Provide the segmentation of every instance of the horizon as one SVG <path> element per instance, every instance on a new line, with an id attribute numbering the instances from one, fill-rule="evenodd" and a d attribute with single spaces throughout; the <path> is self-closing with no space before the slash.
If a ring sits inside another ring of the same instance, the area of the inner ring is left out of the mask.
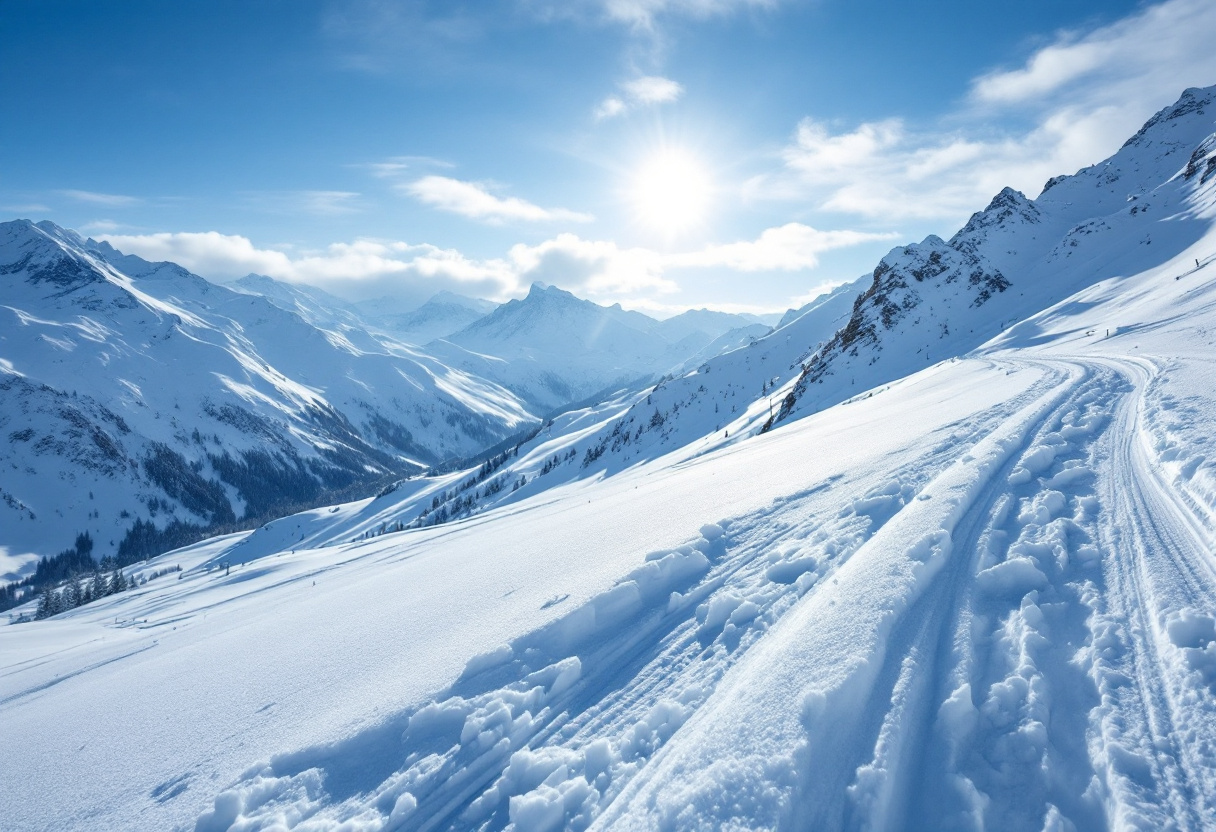
<path id="1" fill-rule="evenodd" d="M 881 4 L 766 2 L 590 2 L 568 9 L 530 1 L 491 10 L 316 0 L 304 6 L 221 4 L 202 11 L 124 13 L 27 2 L 11 19 L 13 47 L 0 56 L 0 74 L 14 79 L 0 99 L 0 211 L 46 219 L 149 260 L 170 260 L 218 284 L 252 273 L 322 289 L 350 302 L 391 295 L 419 306 L 440 290 L 501 303 L 523 295 L 538 280 L 594 302 L 666 318 L 691 309 L 776 315 L 867 273 L 893 247 L 952 233 L 1006 185 L 1034 198 L 1048 179 L 1098 162 L 1185 88 L 1216 83 L 1216 61 L 1202 36 L 1216 28 L 1216 8 L 1197 0 L 1046 3 L 972 13 L 960 2 L 941 3 L 935 16 Z"/>

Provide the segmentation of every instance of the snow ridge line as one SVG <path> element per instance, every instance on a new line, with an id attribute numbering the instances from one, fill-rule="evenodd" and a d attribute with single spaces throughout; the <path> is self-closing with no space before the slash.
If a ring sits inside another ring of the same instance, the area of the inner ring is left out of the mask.
<path id="1" fill-rule="evenodd" d="M 724 680 L 712 700 L 693 717 L 676 743 L 663 750 L 642 776 L 638 777 L 598 820 L 595 828 L 639 829 L 696 826 L 698 815 L 768 827 L 783 822 L 799 827 L 810 820 L 798 817 L 797 792 L 811 793 L 813 776 L 841 768 L 849 739 L 862 723 L 874 719 L 864 708 L 883 667 L 889 637 L 951 558 L 953 532 L 1032 433 L 1089 374 L 1084 368 L 1067 364 L 1068 379 L 1016 412 L 942 473 L 862 546 L 824 587 L 803 600 Z"/>

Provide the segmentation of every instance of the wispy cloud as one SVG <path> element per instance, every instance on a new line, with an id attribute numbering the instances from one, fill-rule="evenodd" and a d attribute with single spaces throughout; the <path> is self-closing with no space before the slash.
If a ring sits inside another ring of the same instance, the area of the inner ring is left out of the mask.
<path id="1" fill-rule="evenodd" d="M 1167 0 L 1147 7 L 1112 24 L 1086 32 L 1074 31 L 1061 33 L 1053 43 L 1035 52 L 1020 68 L 992 72 L 975 79 L 971 90 L 974 101 L 995 105 L 1040 104 L 1046 97 L 1058 105 L 1078 97 L 1090 103 L 1121 104 L 1130 96 L 1133 103 L 1143 107 L 1159 100 L 1164 95 L 1177 95 L 1185 84 L 1207 85 L 1216 80 L 1216 51 L 1212 47 L 1212 35 L 1216 28 L 1216 6 L 1206 0 Z"/>
<path id="2" fill-rule="evenodd" d="M 677 82 L 661 76 L 643 76 L 630 81 L 622 85 L 629 98 L 638 104 L 655 104 L 675 101 L 680 98 L 684 91 L 683 87 Z"/>
<path id="3" fill-rule="evenodd" d="M 638 32 L 653 32 L 662 19 L 681 17 L 700 19 L 728 15 L 747 9 L 775 7 L 780 0 L 563 0 L 523 0 L 523 4 L 542 17 L 548 19 L 565 17 L 593 15 L 613 24 L 623 24 Z"/>
<path id="4" fill-rule="evenodd" d="M 112 220 L 104 219 L 89 221 L 79 226 L 79 230 L 87 234 L 112 234 L 124 228 L 131 227 Z"/>
<path id="5" fill-rule="evenodd" d="M 560 208 L 548 209 L 516 197 L 499 197 L 489 192 L 487 184 L 464 181 L 436 175 L 430 175 L 404 185 L 405 192 L 431 207 L 494 224 L 510 221 L 539 222 L 546 221 L 563 221 L 586 222 L 594 219 L 591 215 Z"/>
<path id="6" fill-rule="evenodd" d="M 432 157 L 426 156 L 407 155 L 391 157 L 382 161 L 353 166 L 365 168 L 378 178 L 397 178 L 411 171 L 430 168 L 445 168 L 449 169 L 455 167 L 452 163 Z"/>
<path id="7" fill-rule="evenodd" d="M 125 207 L 140 204 L 145 200 L 133 196 L 101 193 L 84 190 L 70 189 L 65 189 L 58 192 L 64 196 L 81 202 L 112 207 Z"/>
<path id="8" fill-rule="evenodd" d="M 876 233 L 847 230 L 821 231 L 798 222 L 764 230 L 756 239 L 707 246 L 699 250 L 675 253 L 662 253 L 643 248 L 622 248 L 609 241 L 585 240 L 567 232 L 533 247 L 521 244 L 512 247 L 508 258 L 516 269 L 522 285 L 537 280 L 583 291 L 594 296 L 614 296 L 650 292 L 669 293 L 678 290 L 678 273 L 689 270 L 722 269 L 746 273 L 809 270 L 817 266 L 819 255 L 825 251 L 896 238 L 898 234 L 890 232 Z"/>
<path id="9" fill-rule="evenodd" d="M 359 240 L 349 243 L 335 243 L 321 250 L 290 255 L 283 251 L 256 247 L 247 237 L 209 232 L 184 232 L 137 235 L 106 234 L 100 237 L 120 250 L 154 261 L 170 260 L 213 280 L 234 279 L 254 272 L 287 281 L 316 285 L 347 297 L 366 298 L 393 293 L 426 295 L 442 289 L 493 298 L 506 298 L 518 289 L 517 276 L 511 265 L 501 260 L 472 260 L 459 252 L 424 244 L 411 244 L 399 241 Z"/>
<path id="10" fill-rule="evenodd" d="M 367 240 L 333 244 L 321 250 L 297 253 L 257 247 L 247 237 L 216 232 L 99 235 L 120 250 L 152 260 L 170 260 L 213 280 L 233 279 L 250 273 L 319 286 L 344 297 L 365 298 L 392 293 L 425 296 L 443 289 L 500 300 L 521 294 L 531 283 L 538 280 L 601 299 L 624 300 L 636 305 L 679 291 L 681 275 L 697 270 L 722 269 L 746 273 L 811 270 L 824 251 L 891 238 L 895 234 L 858 232 L 849 230 L 821 231 L 795 222 L 763 231 L 758 237 L 681 253 L 664 253 L 641 247 L 623 247 L 612 241 L 584 239 L 567 232 L 535 245 L 515 244 L 501 257 L 482 259 L 469 257 L 459 251 L 397 241 Z"/>
<path id="11" fill-rule="evenodd" d="M 797 222 L 791 222 L 779 227 L 767 229 L 754 240 L 707 246 L 702 251 L 668 256 L 667 263 L 674 267 L 719 267 L 745 272 L 772 271 L 790 271 L 810 269 L 818 265 L 820 254 L 827 251 L 896 238 L 898 234 L 894 232 L 873 233 L 850 230 L 836 230 L 822 231 Z"/>
<path id="12" fill-rule="evenodd" d="M 51 208 L 44 204 L 36 203 L 21 204 L 0 206 L 0 210 L 10 213 L 19 214 L 36 214 L 49 212 Z"/>
<path id="13" fill-rule="evenodd" d="M 673 102 L 679 99 L 684 93 L 684 87 L 674 80 L 660 76 L 642 76 L 620 84 L 622 93 L 608 96 L 595 108 L 594 114 L 598 121 L 624 114 L 633 108 Z"/>
<path id="14" fill-rule="evenodd" d="M 584 240 L 573 234 L 565 233 L 534 246 L 517 244 L 509 251 L 509 259 L 522 286 L 539 281 L 595 296 L 614 296 L 650 292 L 669 293 L 678 290 L 678 284 L 663 276 L 664 266 L 662 255 L 644 248 L 622 248 L 612 241 Z"/>
<path id="15" fill-rule="evenodd" d="M 245 199 L 254 207 L 277 213 L 301 213 L 322 216 L 344 215 L 359 212 L 357 201 L 361 195 L 356 192 L 329 190 L 295 190 L 293 191 L 252 191 L 245 194 Z"/>
<path id="16" fill-rule="evenodd" d="M 1216 82 L 1216 52 L 1209 41 L 1216 28 L 1216 5 L 1207 0 L 1166 0 L 1106 26 L 1083 32 L 1065 32 L 1030 56 L 1021 67 L 990 72 L 974 79 L 967 99 L 939 122 L 950 127 L 914 126 L 898 119 L 867 123 L 841 131 L 813 118 L 803 119 L 782 155 L 785 170 L 750 180 L 745 191 L 747 197 L 810 200 L 819 208 L 868 217 L 960 220 L 1007 184 L 1035 196 L 1049 177 L 1070 172 L 1108 156 L 1155 111 L 1175 100 L 1185 86 Z M 1000 123 L 1030 123 L 1028 128 L 993 129 Z"/>

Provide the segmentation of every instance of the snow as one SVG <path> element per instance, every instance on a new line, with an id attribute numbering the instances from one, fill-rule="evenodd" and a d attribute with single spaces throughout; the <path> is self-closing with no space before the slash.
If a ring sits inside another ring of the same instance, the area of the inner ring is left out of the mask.
<path id="1" fill-rule="evenodd" d="M 264 513 L 266 502 L 296 504 L 333 483 L 384 480 L 474 451 L 539 421 L 517 397 L 498 385 L 445 366 L 403 344 L 335 317 L 326 330 L 261 298 L 215 286 L 171 263 L 148 263 L 54 226 L 17 221 L 0 225 L 0 269 L 3 273 L 3 302 L 0 306 L 0 386 L 4 391 L 0 422 L 7 443 L 0 447 L 0 539 L 4 574 L 29 572 L 37 558 L 61 551 L 87 530 L 96 542 L 95 556 L 110 556 L 136 519 L 163 527 L 173 519 L 199 525 L 234 521 L 255 498 L 253 518 Z M 280 475 L 278 487 L 264 469 L 259 494 L 244 493 L 212 458 L 227 454 L 243 465 L 253 454 Z M 212 494 L 203 501 L 153 475 L 146 460 L 157 454 L 190 466 L 195 492 Z M 294 483 L 298 493 L 274 493 Z"/>
<path id="2" fill-rule="evenodd" d="M 59 797 L 20 807 L 24 827 L 69 826 L 77 805 L 89 804 L 101 821 L 120 826 L 123 816 L 157 828 L 189 823 L 258 760 L 271 764 L 278 795 L 309 793 L 302 773 L 347 752 L 389 758 L 350 788 L 390 787 L 386 780 L 405 760 L 394 749 L 414 710 L 455 697 L 487 710 L 539 686 L 529 675 L 576 657 L 599 678 L 621 672 L 609 635 L 623 622 L 645 622 L 644 635 L 686 620 L 693 629 L 683 649 L 697 648 L 696 609 L 740 565 L 751 573 L 746 597 L 769 611 L 796 600 L 798 585 L 772 585 L 764 577 L 767 549 L 766 516 L 785 516 L 812 537 L 825 518 L 846 528 L 843 540 L 806 541 L 825 557 L 840 556 L 871 527 L 871 517 L 852 512 L 851 495 L 884 488 L 900 458 L 917 468 L 945 464 L 946 451 L 924 458 L 922 432 L 951 434 L 962 415 L 947 395 L 953 384 L 989 382 L 988 390 L 968 402 L 979 422 L 1041 377 L 1034 369 L 1009 375 L 980 362 L 928 374 L 898 399 L 874 398 L 868 412 L 805 421 L 744 455 L 731 449 L 678 464 L 657 464 L 591 484 L 575 482 L 463 523 L 377 537 L 362 543 L 268 555 L 225 572 L 188 569 L 181 580 L 78 609 L 62 618 L 92 623 L 135 620 L 142 639 L 110 662 L 34 694 L 23 671 L 4 677 L 5 731 L 19 747 L 36 742 L 44 749 L 5 789 L 5 805 L 51 773 L 66 755 L 99 771 L 95 779 L 67 784 Z M 918 430 L 869 442 L 875 423 L 908 406 L 925 413 Z M 546 692 L 514 706 L 522 737 L 556 715 Z M 469 660 L 502 643 L 511 646 L 511 660 L 461 679 Z M 723 645 L 716 663 L 673 692 L 673 702 L 695 685 L 706 693 L 732 656 Z M 728 643 L 759 632 L 761 617 L 730 625 L 714 636 Z M 801 454 L 807 436 L 836 435 L 839 453 Z M 61 730 L 45 736 L 43 721 L 70 701 Z M 189 786 L 162 803 L 151 793 L 170 781 Z M 42 666 L 65 677 L 77 669 L 68 657 Z M 0 640 L 17 639 L 36 624 L 4 628 Z M 130 764 L 117 769 L 104 763 L 125 747 Z M 110 714 L 114 702 L 139 701 L 139 709 Z M 621 762 L 623 777 L 646 759 L 635 755 Z M 274 756 L 291 749 L 299 756 L 279 768 Z M 728 557 L 736 536 L 750 553 Z M 452 757 L 471 757 L 482 747 L 475 742 Z M 140 755 L 132 744 L 159 749 L 155 756 Z M 752 470 L 775 472 L 756 483 Z"/>
<path id="3" fill-rule="evenodd" d="M 282 518 L 256 531 L 167 554 L 140 569 L 180 563 L 184 570 L 45 621 L 0 627 L 0 722 L 17 764 L 0 783 L 0 816 L 18 829 L 640 829 L 876 829 L 1127 830 L 1216 828 L 1216 368 L 1216 176 L 1207 180 L 1214 90 L 1188 91 L 1107 163 L 1054 182 L 1037 201 L 1004 191 L 954 238 L 897 249 L 843 312 L 872 335 L 847 342 L 812 308 L 761 339 L 675 376 L 554 417 L 479 480 L 479 468 L 405 480 L 377 497 Z M 473 498 L 454 520 L 418 522 L 453 490 Z M 939 321 L 951 326 L 928 361 L 912 347 Z M 883 324 L 879 294 L 905 310 Z"/>

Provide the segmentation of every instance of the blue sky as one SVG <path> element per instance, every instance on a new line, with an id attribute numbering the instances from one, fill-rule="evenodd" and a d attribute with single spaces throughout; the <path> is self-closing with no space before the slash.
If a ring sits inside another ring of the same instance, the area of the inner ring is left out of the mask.
<path id="1" fill-rule="evenodd" d="M 537 279 L 597 300 L 664 314 L 700 306 L 745 311 L 779 310 L 868 271 L 894 244 L 952 232 L 1006 183 L 1036 196 L 1046 178 L 1102 159 L 1185 87 L 1216 84 L 1216 5 L 1207 0 L 882 3 L 871 0 L 524 0 L 496 2 L 78 2 L 6 0 L 0 66 L 0 213 L 58 222 L 152 259 L 173 259 L 209 278 L 224 279 L 254 271 L 323 287 L 351 299 L 396 293 L 420 300 L 441 288 L 500 300 L 521 294 Z"/>

